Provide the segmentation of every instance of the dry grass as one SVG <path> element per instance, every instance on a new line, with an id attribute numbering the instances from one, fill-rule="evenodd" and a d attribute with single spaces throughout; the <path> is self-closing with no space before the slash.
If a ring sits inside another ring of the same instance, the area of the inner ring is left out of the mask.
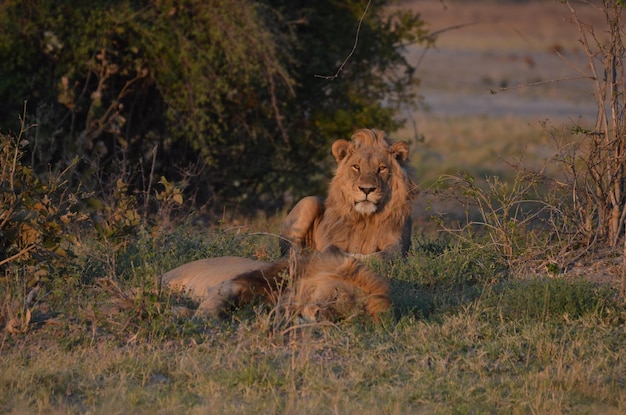
<path id="1" fill-rule="evenodd" d="M 522 1 L 492 0 L 467 2 L 463 0 L 421 0 L 404 2 L 401 7 L 407 7 L 420 12 L 425 21 L 429 23 L 431 31 L 442 33 L 437 42 L 438 47 L 462 50 L 494 50 L 525 51 L 531 48 L 535 50 L 545 50 L 554 46 L 558 46 L 566 50 L 580 49 L 575 26 L 566 24 L 569 14 L 564 6 L 558 2 L 538 0 Z M 589 23 L 600 27 L 604 21 L 593 12 L 593 7 L 581 1 L 576 3 L 580 13 Z M 461 29 L 447 30 L 461 25 Z"/>
<path id="2" fill-rule="evenodd" d="M 513 160 L 522 157 L 530 167 L 543 167 L 545 160 L 553 155 L 556 149 L 543 125 L 546 120 L 557 126 L 571 127 L 579 123 L 591 128 L 597 108 L 593 98 L 594 86 L 591 80 L 581 78 L 580 68 L 585 68 L 587 61 L 579 42 L 576 25 L 565 21 L 570 11 L 558 2 L 530 1 L 526 2 L 496 1 L 472 2 L 428 0 L 416 2 L 407 2 L 402 5 L 419 10 L 434 32 L 444 28 L 455 28 L 438 34 L 436 48 L 428 50 L 415 46 L 408 48 L 409 59 L 419 64 L 417 74 L 421 81 L 422 110 L 415 114 L 407 114 L 410 120 L 405 129 L 398 132 L 397 137 L 412 140 L 418 134 L 425 142 L 414 144 L 418 171 L 427 183 L 442 172 L 449 173 L 453 170 L 472 170 L 480 176 L 491 173 L 510 174 L 511 170 L 500 159 Z M 602 28 L 602 13 L 592 13 L 592 8 L 581 2 L 577 9 L 582 20 Z"/>
<path id="3" fill-rule="evenodd" d="M 412 161 L 422 185 L 432 183 L 442 174 L 453 174 L 463 171 L 467 171 L 479 177 L 494 175 L 510 178 L 514 171 L 512 165 L 518 162 L 522 162 L 529 167 L 540 169 L 544 168 L 548 159 L 556 152 L 556 146 L 544 124 L 537 121 L 525 120 L 509 116 L 499 118 L 474 116 L 450 117 L 419 114 L 417 118 L 417 133 L 423 135 L 423 142 L 416 145 Z M 412 127 L 408 126 L 396 133 L 399 139 L 410 139 L 415 133 Z"/>
<path id="4" fill-rule="evenodd" d="M 404 2 L 403 6 L 420 11 L 434 32 L 447 28 L 452 29 L 438 33 L 436 48 L 427 50 L 412 45 L 407 52 L 410 60 L 419 63 L 417 75 L 421 80 L 422 107 L 419 112 L 407 114 L 410 121 L 396 136 L 413 142 L 413 160 L 422 189 L 432 190 L 441 174 L 467 173 L 479 181 L 494 176 L 505 182 L 512 182 L 520 168 L 536 169 L 560 181 L 563 176 L 562 165 L 554 164 L 553 157 L 563 145 L 579 138 L 568 132 L 573 127 L 593 128 L 597 108 L 593 96 L 594 85 L 591 80 L 581 78 L 580 69 L 586 65 L 586 57 L 579 43 L 576 26 L 566 21 L 570 10 L 558 2 L 528 1 L 488 1 L 472 2 L 428 0 L 417 2 Z M 429 229 L 425 219 L 433 213 L 462 221 L 466 215 L 466 205 L 426 197 L 421 198 L 415 209 L 418 224 Z M 580 1 L 577 5 L 582 20 L 602 28 L 602 15 Z"/>
<path id="5" fill-rule="evenodd" d="M 626 409 L 625 368 L 618 345 L 626 340 L 621 326 L 595 316 L 551 322 L 536 321 L 495 324 L 480 317 L 480 309 L 468 308 L 459 312 L 445 314 L 439 321 L 404 318 L 397 322 L 388 320 L 384 327 L 340 326 L 336 328 L 308 328 L 283 338 L 272 336 L 261 321 L 248 320 L 220 326 L 208 325 L 203 332 L 190 338 L 167 341 L 142 341 L 125 345 L 100 340 L 71 347 L 19 340 L 0 357 L 2 396 L 0 407 L 3 413 L 269 413 L 458 413 L 621 413 Z"/>

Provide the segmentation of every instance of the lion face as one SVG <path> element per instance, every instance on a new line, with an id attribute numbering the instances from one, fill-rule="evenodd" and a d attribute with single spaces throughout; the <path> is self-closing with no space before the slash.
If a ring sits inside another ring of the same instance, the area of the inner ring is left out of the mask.
<path id="1" fill-rule="evenodd" d="M 387 192 L 389 177 L 389 173 L 388 160 L 380 155 L 372 154 L 374 152 L 368 151 L 355 151 L 351 156 L 346 159 L 343 165 L 344 173 L 347 179 L 347 188 L 345 189 L 347 198 L 353 205 L 355 210 L 361 214 L 368 215 L 377 211 Z"/>
<path id="2" fill-rule="evenodd" d="M 371 215 L 382 210 L 391 196 L 393 175 L 403 175 L 399 162 L 408 158 L 408 144 L 404 142 L 391 144 L 385 139 L 384 133 L 366 129 L 355 132 L 351 142 L 344 140 L 338 140 L 333 144 L 332 151 L 334 156 L 338 163 L 335 185 L 341 188 L 345 203 L 358 213 L 364 215 Z"/>

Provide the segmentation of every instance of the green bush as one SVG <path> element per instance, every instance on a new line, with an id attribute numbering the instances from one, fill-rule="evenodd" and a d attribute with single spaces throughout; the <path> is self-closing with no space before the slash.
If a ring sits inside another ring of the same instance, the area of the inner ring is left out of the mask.
<path id="1" fill-rule="evenodd" d="M 398 109 L 415 101 L 414 69 L 401 54 L 403 43 L 429 40 L 418 13 L 388 10 L 388 0 L 326 0 L 307 3 L 279 0 L 89 1 L 7 0 L 0 10 L 0 128 L 16 130 L 16 115 L 25 100 L 37 127 L 28 132 L 30 156 L 37 174 L 78 157 L 82 160 L 77 171 L 83 186 L 99 191 L 104 183 L 114 187 L 119 170 L 125 172 L 130 189 L 146 190 L 148 175 L 176 180 L 190 179 L 188 194 L 221 210 L 223 205 L 274 211 L 292 198 L 322 190 L 326 183 L 329 142 L 348 135 L 357 127 L 373 127 L 390 130 L 399 126 Z"/>
<path id="2" fill-rule="evenodd" d="M 30 167 L 23 163 L 24 150 L 29 145 L 21 133 L 17 136 L 8 136 L 0 133 L 0 275 L 6 278 L 7 283 L 0 285 L 0 297 L 4 302 L 0 310 L 0 323 L 4 322 L 10 331 L 22 331 L 26 329 L 31 316 L 31 307 L 45 290 L 39 290 L 49 281 L 52 276 L 61 274 L 73 255 L 72 248 L 76 238 L 71 226 L 88 218 L 78 210 L 84 195 L 80 192 L 73 192 L 69 187 L 66 178 L 73 165 L 58 173 L 49 172 L 47 180 L 43 181 L 38 178 Z M 22 124 L 21 132 L 25 130 Z"/>

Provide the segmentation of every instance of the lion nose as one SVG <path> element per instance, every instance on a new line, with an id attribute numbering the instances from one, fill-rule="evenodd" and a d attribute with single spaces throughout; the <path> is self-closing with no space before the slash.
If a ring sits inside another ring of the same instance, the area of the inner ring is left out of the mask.
<path id="1" fill-rule="evenodd" d="M 374 186 L 359 186 L 359 189 L 366 195 L 368 195 L 375 190 L 376 190 L 376 187 Z"/>

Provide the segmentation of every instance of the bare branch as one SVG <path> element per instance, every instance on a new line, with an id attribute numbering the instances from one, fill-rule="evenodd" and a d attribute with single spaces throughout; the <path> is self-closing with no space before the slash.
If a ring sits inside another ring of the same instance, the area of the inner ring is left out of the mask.
<path id="1" fill-rule="evenodd" d="M 14 260 L 26 254 L 34 249 L 36 249 L 36 245 L 30 245 L 10 257 L 4 259 L 0 261 L 0 266 L 1 266 Z"/>
<path id="2" fill-rule="evenodd" d="M 362 23 L 371 3 L 371 0 L 369 0 L 361 17 L 358 24 L 354 43 L 352 49 L 348 55 L 339 67 L 334 75 L 330 75 L 326 76 L 322 75 L 313 75 L 316 77 L 331 81 L 339 77 L 340 72 L 341 72 L 347 63 L 354 53 L 357 47 L 360 32 Z"/>

